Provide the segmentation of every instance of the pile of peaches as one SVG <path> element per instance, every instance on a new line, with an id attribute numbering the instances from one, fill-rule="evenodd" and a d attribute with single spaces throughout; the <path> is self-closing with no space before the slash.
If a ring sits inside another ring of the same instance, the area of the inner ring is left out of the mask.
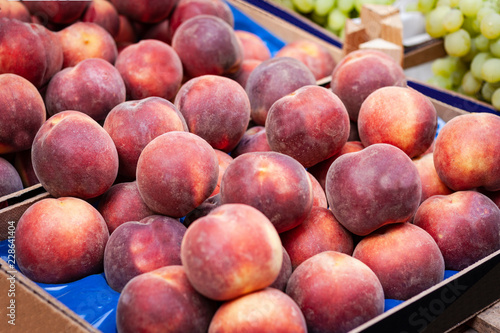
<path id="1" fill-rule="evenodd" d="M 21 272 L 36 283 L 65 283 L 103 272 L 110 287 L 120 293 L 116 320 L 118 332 L 264 332 L 347 332 L 384 312 L 384 299 L 407 300 L 443 280 L 445 270 L 461 270 L 500 249 L 500 116 L 484 113 L 458 115 L 443 126 L 436 138 L 437 113 L 429 98 L 407 86 L 403 68 L 386 54 L 369 50 L 351 52 L 337 64 L 327 50 L 316 42 L 303 40 L 288 44 L 272 56 L 264 41 L 251 32 L 235 30 L 232 10 L 223 0 L 146 0 L 38 1 L 14 2 L 0 0 L 0 196 L 39 182 L 52 197 L 33 203 L 18 221 L 16 232 L 16 259 Z M 316 80 L 332 75 L 328 87 L 316 85 Z"/>

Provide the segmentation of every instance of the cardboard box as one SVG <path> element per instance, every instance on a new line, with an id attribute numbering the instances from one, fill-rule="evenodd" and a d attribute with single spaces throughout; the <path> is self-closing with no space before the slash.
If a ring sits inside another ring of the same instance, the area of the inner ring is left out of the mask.
<path id="1" fill-rule="evenodd" d="M 500 250 L 429 289 L 355 329 L 354 332 L 445 332 L 465 322 L 500 298 L 499 282 L 500 278 Z M 9 262 L 0 259 L 0 302 L 0 332 L 97 332 L 99 331 L 41 288 L 18 272 L 13 270 Z M 302 38 L 317 40 L 318 38 L 272 14 L 241 0 L 228 0 L 231 4 L 280 38 L 287 42 Z M 35 202 L 51 196 L 38 185 L 0 199 L 9 201 L 9 206 L 0 210 L 0 241 L 8 239 L 17 222 L 26 209 Z M 467 112 L 436 99 L 431 98 L 440 117 L 445 121 Z M 15 278 L 15 326 L 8 323 L 9 306 L 10 298 L 8 294 L 11 288 L 12 274 Z M 323 41 L 332 53 L 341 56 L 341 48 Z"/>

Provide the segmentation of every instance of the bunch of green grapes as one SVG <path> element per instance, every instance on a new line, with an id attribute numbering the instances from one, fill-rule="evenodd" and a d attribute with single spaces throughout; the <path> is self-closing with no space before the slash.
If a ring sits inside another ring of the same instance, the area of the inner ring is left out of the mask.
<path id="1" fill-rule="evenodd" d="M 359 17 L 362 5 L 365 4 L 374 4 L 389 5 L 393 4 L 395 0 L 272 0 L 281 5 L 292 9 L 332 32 L 338 36 L 343 37 L 344 28 L 346 19 Z"/>
<path id="2" fill-rule="evenodd" d="M 432 65 L 433 76 L 429 83 L 483 100 L 492 104 L 496 109 L 500 111 L 500 0 L 418 0 L 418 9 L 426 15 L 426 30 L 429 35 L 435 38 L 443 38 L 447 57 L 435 60 Z"/>

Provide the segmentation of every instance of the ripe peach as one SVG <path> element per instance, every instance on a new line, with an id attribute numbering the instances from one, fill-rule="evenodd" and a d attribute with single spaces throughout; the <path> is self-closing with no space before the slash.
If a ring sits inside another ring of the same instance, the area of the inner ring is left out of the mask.
<path id="1" fill-rule="evenodd" d="M 243 49 L 243 60 L 256 60 L 263 61 L 267 60 L 271 58 L 271 54 L 269 49 L 263 40 L 256 34 L 248 31 L 240 30 L 235 30 L 235 33 L 242 45 Z"/>
<path id="2" fill-rule="evenodd" d="M 180 253 L 182 239 L 186 231 L 186 227 L 175 219 L 169 217 L 158 215 L 147 217 L 142 221 L 132 221 L 126 222 L 117 227 L 111 235 L 104 251 L 104 271 L 107 282 L 112 289 L 121 292 L 123 288 L 133 277 L 165 266 L 181 264 Z"/>
<path id="3" fill-rule="evenodd" d="M 116 9 L 111 2 L 104 0 L 92 0 L 87 7 L 83 16 L 82 19 L 83 22 L 90 22 L 98 24 L 110 33 L 110 35 L 114 37 L 118 35 L 120 26 L 120 22 L 119 15 Z"/>
<path id="4" fill-rule="evenodd" d="M 29 1 L 23 1 L 23 3 L 29 10 L 32 15 L 38 16 L 49 22 L 57 24 L 69 24 L 75 22 L 81 17 L 90 1 L 77 1 L 73 0 L 63 1 Z"/>
<path id="5" fill-rule="evenodd" d="M 421 204 L 414 217 L 414 224 L 426 230 L 434 239 L 442 252 L 447 269 L 461 270 L 492 253 L 500 249 L 500 210 L 493 201 L 481 193 L 473 191 L 459 191 L 448 195 L 437 195 L 429 198 Z"/>
<path id="6" fill-rule="evenodd" d="M 96 197 L 107 191 L 114 183 L 118 170 L 118 156 L 116 148 L 109 134 L 94 120 L 85 114 L 77 111 L 63 111 L 49 118 L 41 127 L 34 139 L 32 149 L 32 161 L 36 175 L 45 189 L 54 197 L 72 196 L 87 199 Z"/>
<path id="7" fill-rule="evenodd" d="M 0 154 L 22 151 L 30 148 L 36 134 L 46 119 L 46 113 L 44 101 L 35 86 L 26 79 L 16 74 L 0 74 L 0 114 L 2 120 L 0 123 Z"/>
<path id="8" fill-rule="evenodd" d="M 183 116 L 171 102 L 159 97 L 149 97 L 141 100 L 134 100 L 125 102 L 118 105 L 111 110 L 105 120 L 103 127 L 111 137 L 117 148 L 119 159 L 119 174 L 127 178 L 135 179 L 138 159 L 145 146 L 153 139 L 162 134 L 172 131 L 189 131 Z"/>
<path id="9" fill-rule="evenodd" d="M 3 17 L 11 19 L 16 19 L 23 22 L 31 23 L 31 17 L 29 11 L 23 3 L 19 1 L 0 0 L 0 18 L 4 18 Z"/>
<path id="10" fill-rule="evenodd" d="M 311 40 L 304 39 L 300 39 L 287 44 L 278 51 L 275 55 L 275 57 L 290 57 L 295 58 L 304 63 L 311 71 L 314 75 L 316 80 L 324 78 L 330 75 L 336 66 L 336 62 L 330 52 L 322 45 Z"/>
<path id="11" fill-rule="evenodd" d="M 350 232 L 343 227 L 335 218 L 332 212 L 326 208 L 320 207 L 313 207 L 310 213 L 304 222 L 298 226 L 286 232 L 279 234 L 283 245 L 290 257 L 293 271 L 303 262 L 316 254 L 326 251 L 335 251 L 351 255 L 354 249 L 353 242 L 353 238 Z"/>
<path id="12" fill-rule="evenodd" d="M 343 155 L 337 158 L 332 164 L 327 174 L 326 185 L 326 193 L 330 208 L 338 221 L 351 232 L 357 235 L 364 236 L 384 225 L 392 223 L 405 222 L 413 216 L 420 204 L 421 190 L 421 183 L 419 174 L 416 167 L 412 161 L 400 148 L 387 144 L 379 143 L 367 147 L 360 151 Z"/>
<path id="13" fill-rule="evenodd" d="M 209 74 L 226 76 L 234 74 L 239 70 L 243 57 L 242 48 L 235 35 L 233 28 L 226 22 L 218 17 L 204 14 L 195 16 L 187 20 L 178 27 L 172 38 L 172 46 L 179 56 L 183 65 L 185 75 L 187 79 Z"/>
<path id="14" fill-rule="evenodd" d="M 244 88 L 245 88 L 250 74 L 262 61 L 261 60 L 249 59 L 244 59 L 241 64 L 239 71 L 232 76 L 230 77 L 233 79 L 237 82 Z"/>
<path id="15" fill-rule="evenodd" d="M 49 81 L 51 77 L 61 69 L 63 62 L 63 56 L 62 45 L 56 33 L 50 31 L 41 25 L 25 23 L 14 19 L 0 18 L 0 54 L 9 55 L 8 57 L 2 57 L 2 61 L 0 64 L 0 74 L 7 73 L 16 74 L 30 81 L 35 87 L 40 88 Z"/>
<path id="16" fill-rule="evenodd" d="M 276 280 L 282 266 L 282 248 L 278 233 L 268 219 L 263 214 L 253 207 L 242 204 L 223 204 L 204 217 L 200 218 L 188 228 L 184 236 L 181 247 L 181 259 L 189 280 L 196 290 L 207 297 L 216 300 L 229 300 L 248 293 L 268 287 Z"/>
<path id="17" fill-rule="evenodd" d="M 194 222 L 200 218 L 209 214 L 213 210 L 221 205 L 220 193 L 217 194 L 206 199 L 206 200 L 185 216 L 183 223 L 187 228 Z"/>
<path id="18" fill-rule="evenodd" d="M 500 117 L 489 113 L 471 113 L 458 116 L 447 122 L 440 131 L 436 139 L 434 154 L 434 162 L 436 170 L 443 183 L 453 190 L 458 191 L 473 189 L 479 187 L 492 191 L 500 190 L 500 144 Z"/>
<path id="19" fill-rule="evenodd" d="M 292 265 L 291 260 L 285 248 L 283 247 L 282 246 L 283 255 L 282 268 L 281 266 L 280 272 L 275 280 L 269 287 L 271 288 L 275 288 L 284 292 L 285 292 L 288 281 L 292 273 Z"/>
<path id="20" fill-rule="evenodd" d="M 417 158 L 413 159 L 413 161 L 419 173 L 421 181 L 422 189 L 421 202 L 434 195 L 447 195 L 452 193 L 453 191 L 445 185 L 439 177 L 436 171 L 434 164 L 433 157 L 433 153 L 428 153 Z"/>
<path id="21" fill-rule="evenodd" d="M 222 304 L 216 312 L 209 326 L 208 333 L 219 333 L 244 331 L 249 332 L 266 332 L 270 331 L 278 333 L 307 333 L 307 328 L 304 316 L 294 300 L 285 293 L 279 290 L 272 288 L 266 288 L 237 298 Z"/>
<path id="22" fill-rule="evenodd" d="M 113 37 L 116 43 L 118 48 L 123 48 L 125 44 L 127 46 L 136 42 L 138 38 L 138 35 L 127 16 L 119 15 L 119 26 L 118 33 Z"/>
<path id="23" fill-rule="evenodd" d="M 279 233 L 292 229 L 303 222 L 311 210 L 313 201 L 312 188 L 309 178 L 304 167 L 291 157 L 277 152 L 251 152 L 239 156 L 228 166 L 221 182 L 221 203 L 240 203 L 249 205 L 261 211 L 273 224 Z"/>
<path id="24" fill-rule="evenodd" d="M 127 98 L 135 100 L 153 96 L 161 97 L 172 101 L 181 85 L 183 74 L 182 64 L 180 58 L 171 46 L 163 42 L 156 40 L 142 40 L 137 43 L 130 45 L 121 51 L 116 60 L 115 66 L 123 77 L 127 90 Z M 136 70 L 141 67 L 141 71 Z"/>
<path id="25" fill-rule="evenodd" d="M 100 197 L 97 209 L 103 217 L 107 225 L 110 235 L 117 227 L 126 222 L 133 221 L 139 221 L 144 218 L 155 214 L 153 211 L 149 209 L 142 199 L 139 192 L 136 181 L 113 184 L 113 186 Z"/>
<path id="26" fill-rule="evenodd" d="M 219 172 L 217 185 L 215 189 L 210 196 L 211 198 L 219 193 L 220 193 L 220 184 L 224 173 L 227 168 L 233 160 L 233 158 L 228 154 L 227 153 L 216 149 L 214 150 L 217 156 L 219 165 Z"/>
<path id="27" fill-rule="evenodd" d="M 19 220 L 16 230 L 16 259 L 22 273 L 32 281 L 44 283 L 65 283 L 77 280 L 92 274 L 102 273 L 104 250 L 109 236 L 105 221 L 97 210 L 84 200 L 69 197 L 55 199 L 51 198 L 43 199 L 35 203 L 27 209 Z"/>
<path id="28" fill-rule="evenodd" d="M 389 56 L 379 51 L 363 49 L 355 51 L 350 53 L 341 60 L 335 67 L 332 73 L 331 90 L 343 101 L 352 121 L 357 121 L 360 108 L 366 97 L 379 88 L 387 86 L 406 86 L 406 78 L 403 70 L 400 64 L 399 64 Z"/>
<path id="29" fill-rule="evenodd" d="M 98 24 L 89 22 L 76 22 L 57 32 L 61 40 L 63 52 L 63 68 L 76 66 L 82 60 L 90 58 L 100 58 L 114 64 L 117 56 L 117 47 L 111 34 Z"/>
<path id="30" fill-rule="evenodd" d="M 325 191 L 324 190 L 319 182 L 313 175 L 308 172 L 307 173 L 308 175 L 312 185 L 313 197 L 313 207 L 319 207 L 328 208 L 328 204 Z"/>
<path id="31" fill-rule="evenodd" d="M 163 20 L 169 16 L 175 6 L 177 1 L 173 0 L 160 1 L 156 0 L 147 0 L 138 2 L 134 0 L 110 0 L 120 14 L 126 16 L 132 20 L 144 23 L 157 23 Z"/>
<path id="32" fill-rule="evenodd" d="M 171 43 L 171 37 L 169 33 L 170 21 L 168 18 L 147 28 L 145 32 L 142 34 L 142 38 L 140 39 L 149 39 L 158 40 L 170 45 Z"/>
<path id="33" fill-rule="evenodd" d="M 421 228 L 409 223 L 399 223 L 385 226 L 375 231 L 360 241 L 354 250 L 353 257 L 360 260 L 373 270 L 379 279 L 383 287 L 385 297 L 391 299 L 406 300 L 442 281 L 444 277 L 445 263 L 439 248 L 431 235 Z"/>
<path id="34" fill-rule="evenodd" d="M 228 78 L 215 75 L 204 75 L 192 79 L 182 85 L 175 98 L 174 104 L 183 115 L 190 132 L 195 134 L 206 140 L 214 149 L 218 149 L 229 153 L 238 143 L 243 136 L 250 120 L 250 103 L 247 95 L 244 89 L 236 82 Z"/>
<path id="35" fill-rule="evenodd" d="M 266 131 L 264 126 L 255 126 L 246 130 L 243 136 L 236 147 L 230 154 L 235 158 L 238 156 L 248 152 L 257 152 L 272 151 L 267 141 Z"/>
<path id="36" fill-rule="evenodd" d="M 210 322 L 217 308 L 218 304 L 196 292 L 187 279 L 184 268 L 178 265 L 173 265 L 160 268 L 155 270 L 135 277 L 127 283 L 119 297 L 116 312 L 116 323 L 118 333 L 128 333 L 157 331 L 168 332 L 184 332 L 203 333 L 207 332 Z"/>
<path id="37" fill-rule="evenodd" d="M 23 183 L 19 174 L 15 167 L 4 158 L 0 157 L 0 197 L 19 191 L 23 189 Z"/>
<path id="38" fill-rule="evenodd" d="M 335 155 L 346 144 L 349 134 L 349 116 L 341 100 L 327 88 L 314 85 L 309 85 L 300 88 L 293 92 L 277 100 L 269 109 L 265 125 L 267 138 L 270 148 L 275 151 L 291 156 L 307 168 Z"/>
<path id="39" fill-rule="evenodd" d="M 305 317 L 309 332 L 346 332 L 381 314 L 384 309 L 384 295 L 382 285 L 373 271 L 365 264 L 349 255 L 333 251 L 325 251 L 314 256 L 303 262 L 292 274 L 288 282 L 286 292 L 298 305 Z"/>
<path id="40" fill-rule="evenodd" d="M 357 122 L 358 130 L 361 141 L 365 147 L 375 143 L 386 143 L 391 144 L 401 149 L 411 158 L 422 155 L 432 144 L 437 130 L 437 113 L 429 98 L 417 91 L 406 87 L 389 86 L 377 89 L 366 98 L 360 108 Z"/>
<path id="41" fill-rule="evenodd" d="M 268 112 L 273 103 L 282 97 L 293 92 L 299 88 L 308 85 L 314 85 L 316 81 L 311 71 L 302 63 L 296 59 L 287 57 L 270 58 L 258 65 L 251 73 L 248 78 L 245 88 L 251 104 L 251 119 L 258 125 L 265 125 Z"/>
<path id="42" fill-rule="evenodd" d="M 53 115 L 59 112 L 69 110 L 74 110 L 82 112 L 88 115 L 97 121 L 101 121 L 105 119 L 110 110 L 119 104 L 125 102 L 126 94 L 125 84 L 120 74 L 116 68 L 108 62 L 102 59 L 96 58 L 91 58 L 80 61 L 75 67 L 67 67 L 56 74 L 49 83 L 45 95 L 45 100 L 48 114 Z"/>
<path id="43" fill-rule="evenodd" d="M 199 15 L 210 15 L 218 17 L 228 23 L 232 27 L 234 27 L 234 18 L 231 10 L 225 1 L 217 0 L 179 0 L 174 8 L 169 21 L 169 35 L 171 39 L 179 26 L 184 22 L 193 17 Z"/>
<path id="44" fill-rule="evenodd" d="M 173 131 L 161 135 L 149 142 L 143 150 L 138 160 L 136 177 L 140 193 L 145 203 L 154 211 L 172 217 L 182 217 L 198 206 L 212 194 L 217 184 L 219 166 L 217 157 L 213 149 L 206 141 L 192 133 L 177 131 Z"/>

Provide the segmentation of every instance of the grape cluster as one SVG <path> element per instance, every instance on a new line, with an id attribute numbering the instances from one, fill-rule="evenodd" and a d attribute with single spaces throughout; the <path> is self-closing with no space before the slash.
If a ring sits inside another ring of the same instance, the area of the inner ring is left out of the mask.
<path id="1" fill-rule="evenodd" d="M 342 38 L 346 19 L 359 17 L 361 8 L 364 4 L 371 4 L 390 5 L 394 3 L 394 0 L 273 0 L 274 2 L 286 7 L 294 10 Z"/>
<path id="2" fill-rule="evenodd" d="M 426 31 L 432 38 L 443 38 L 447 57 L 436 59 L 432 64 L 433 77 L 429 81 L 429 83 L 467 95 L 491 103 L 496 109 L 500 110 L 500 0 L 418 0 L 418 10 L 426 14 Z"/>

